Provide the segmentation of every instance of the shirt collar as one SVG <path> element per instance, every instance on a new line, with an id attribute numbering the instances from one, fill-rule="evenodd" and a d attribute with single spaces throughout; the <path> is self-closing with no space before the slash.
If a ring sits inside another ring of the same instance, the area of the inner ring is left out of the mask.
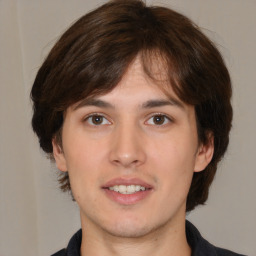
<path id="1" fill-rule="evenodd" d="M 216 252 L 215 247 L 205 240 L 197 229 L 193 224 L 186 220 L 186 232 L 187 240 L 192 250 L 192 256 L 206 256 L 204 255 L 211 256 L 217 256 Z M 76 233 L 74 234 L 69 243 L 67 249 L 67 256 L 80 256 L 80 250 L 82 238 L 82 231 L 81 229 Z"/>

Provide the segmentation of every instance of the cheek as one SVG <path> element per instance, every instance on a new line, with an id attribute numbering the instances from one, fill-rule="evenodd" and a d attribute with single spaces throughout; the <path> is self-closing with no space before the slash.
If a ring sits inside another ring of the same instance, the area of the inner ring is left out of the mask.
<path id="1" fill-rule="evenodd" d="M 177 169 L 181 172 L 186 170 L 193 169 L 195 161 L 196 156 L 196 152 L 197 146 L 194 139 L 188 138 L 190 137 L 181 136 L 181 139 L 178 135 L 168 139 L 158 141 L 151 145 L 151 157 L 154 161 L 163 166 L 169 167 L 173 169 Z"/>
<path id="2" fill-rule="evenodd" d="M 177 199 L 186 196 L 190 186 L 194 171 L 195 161 L 195 154 L 196 148 L 194 144 L 187 138 L 180 139 L 176 137 L 166 143 L 156 144 L 154 145 L 153 156 L 151 157 L 152 161 L 150 165 L 153 166 L 153 170 L 159 183 L 159 187 L 161 187 L 166 191 L 168 191 L 167 195 L 173 198 L 173 194 Z"/>
<path id="3" fill-rule="evenodd" d="M 66 136 L 66 140 L 64 141 L 63 142 L 64 151 L 67 162 L 67 163 L 69 170 L 76 171 L 80 170 L 80 168 L 83 168 L 90 169 L 96 165 L 94 164 L 100 163 L 100 159 L 104 153 L 104 148 L 106 148 L 103 141 L 93 139 L 82 132 L 81 133 L 77 132 L 76 133 L 72 133 L 72 136 Z"/>
<path id="4" fill-rule="evenodd" d="M 99 144 L 95 143 L 90 143 L 90 140 L 82 137 L 78 134 L 70 139 L 66 136 L 66 141 L 63 141 L 64 152 L 66 161 L 67 169 L 69 174 L 72 191 L 77 201 L 79 201 L 80 195 L 82 196 L 84 189 L 88 190 L 88 194 L 93 186 L 97 185 L 97 174 L 100 169 L 100 165 L 103 152 L 102 150 L 99 150 Z M 94 145 L 97 144 L 97 146 Z"/>

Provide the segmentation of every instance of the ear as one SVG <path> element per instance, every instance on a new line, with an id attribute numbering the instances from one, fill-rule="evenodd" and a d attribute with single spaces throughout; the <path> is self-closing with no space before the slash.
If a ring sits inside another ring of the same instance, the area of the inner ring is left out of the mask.
<path id="1" fill-rule="evenodd" d="M 194 171 L 197 172 L 203 171 L 205 169 L 212 159 L 214 151 L 214 138 L 212 133 L 209 133 L 208 136 L 208 140 L 207 144 L 200 144 L 197 152 L 195 164 Z"/>
<path id="2" fill-rule="evenodd" d="M 65 172 L 67 171 L 67 168 L 66 161 L 62 147 L 60 146 L 56 140 L 56 138 L 55 136 L 52 140 L 53 154 L 56 164 L 57 167 L 60 171 Z"/>

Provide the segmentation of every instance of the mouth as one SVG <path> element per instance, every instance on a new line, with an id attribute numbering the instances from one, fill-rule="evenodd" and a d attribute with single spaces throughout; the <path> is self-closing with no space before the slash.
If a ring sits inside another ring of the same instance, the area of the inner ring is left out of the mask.
<path id="1" fill-rule="evenodd" d="M 132 184 L 133 185 L 116 185 L 109 187 L 104 187 L 104 189 L 107 189 L 111 191 L 114 191 L 121 194 L 132 194 L 142 191 L 150 190 L 152 188 L 148 188 L 140 185 L 136 185 Z"/>
<path id="2" fill-rule="evenodd" d="M 105 192 L 105 193 L 109 198 L 117 203 L 124 205 L 129 205 L 137 203 L 142 200 L 149 196 L 153 190 L 153 186 L 152 186 L 145 182 L 139 179 L 127 179 L 120 178 L 109 181 L 102 188 Z"/>

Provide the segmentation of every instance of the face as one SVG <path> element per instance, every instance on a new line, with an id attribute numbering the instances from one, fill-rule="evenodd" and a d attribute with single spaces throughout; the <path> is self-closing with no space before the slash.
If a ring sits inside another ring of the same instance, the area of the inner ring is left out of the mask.
<path id="1" fill-rule="evenodd" d="M 84 100 L 68 108 L 65 115 L 62 133 L 62 149 L 53 141 L 54 154 L 57 166 L 62 171 L 68 171 L 73 195 L 80 208 L 82 224 L 92 231 L 96 230 L 121 237 L 139 237 L 176 224 L 185 220 L 186 199 L 194 172 L 203 170 L 211 159 L 213 148 L 209 146 L 200 145 L 198 140 L 194 107 L 185 104 L 179 100 L 170 87 L 167 96 L 159 86 L 153 83 L 143 72 L 139 59 L 136 59 L 115 89 L 104 95 Z"/>

